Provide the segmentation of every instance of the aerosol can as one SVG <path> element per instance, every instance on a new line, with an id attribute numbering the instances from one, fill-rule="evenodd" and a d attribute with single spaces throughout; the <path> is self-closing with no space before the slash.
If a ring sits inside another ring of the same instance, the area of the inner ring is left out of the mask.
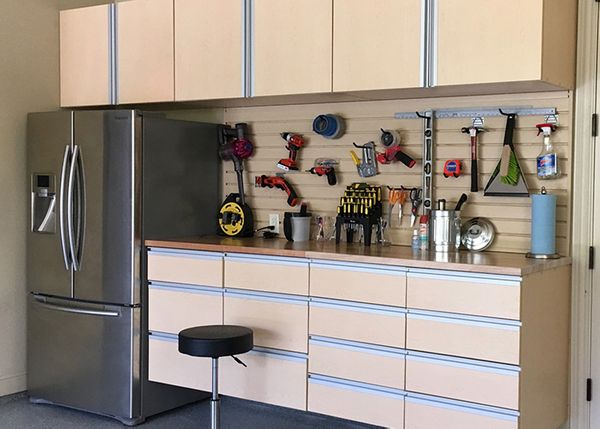
<path id="1" fill-rule="evenodd" d="M 558 155 L 554 148 L 550 138 L 552 133 L 556 130 L 556 126 L 553 124 L 545 123 L 536 125 L 538 131 L 538 135 L 543 134 L 543 147 L 541 152 L 537 158 L 537 175 L 539 179 L 555 179 L 560 176 L 560 172 L 558 162 Z"/>

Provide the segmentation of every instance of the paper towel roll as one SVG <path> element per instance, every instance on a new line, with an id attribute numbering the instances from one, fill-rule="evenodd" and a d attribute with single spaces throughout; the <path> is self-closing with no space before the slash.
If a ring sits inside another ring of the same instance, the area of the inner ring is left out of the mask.
<path id="1" fill-rule="evenodd" d="M 531 244 L 531 253 L 534 255 L 554 255 L 556 252 L 556 195 L 546 194 L 532 194 Z"/>

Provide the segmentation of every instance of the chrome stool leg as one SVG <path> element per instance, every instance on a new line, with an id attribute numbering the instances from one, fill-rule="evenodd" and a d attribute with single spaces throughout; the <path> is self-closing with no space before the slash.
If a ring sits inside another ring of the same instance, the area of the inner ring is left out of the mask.
<path id="1" fill-rule="evenodd" d="M 218 390 L 218 358 L 212 358 L 212 387 L 211 410 L 211 429 L 220 429 L 220 400 Z"/>

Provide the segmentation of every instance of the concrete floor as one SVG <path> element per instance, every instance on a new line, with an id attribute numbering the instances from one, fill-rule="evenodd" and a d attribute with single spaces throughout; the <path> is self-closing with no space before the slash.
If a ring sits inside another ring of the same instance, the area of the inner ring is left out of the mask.
<path id="1" fill-rule="evenodd" d="M 223 429 L 305 429 L 312 428 L 335 429 L 365 429 L 374 427 L 344 420 L 232 398 L 224 397 L 221 404 Z M 120 423 L 108 418 L 55 406 L 30 404 L 24 393 L 0 398 L 0 429 L 96 429 L 125 428 Z M 151 418 L 145 423 L 137 427 L 145 429 L 167 428 L 172 429 L 201 429 L 210 428 L 210 401 L 202 401 Z"/>

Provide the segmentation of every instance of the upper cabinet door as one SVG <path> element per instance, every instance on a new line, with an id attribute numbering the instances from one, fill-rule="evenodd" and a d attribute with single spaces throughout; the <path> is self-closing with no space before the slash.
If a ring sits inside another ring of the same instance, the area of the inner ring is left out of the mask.
<path id="1" fill-rule="evenodd" d="M 575 70 L 576 0 L 551 1 L 547 0 L 528 1 L 514 0 L 446 0 L 436 2 L 437 14 L 437 85 L 454 85 L 501 82 L 540 81 L 564 88 L 573 88 Z"/>
<path id="2" fill-rule="evenodd" d="M 253 0 L 253 88 L 252 95 L 257 96 L 331 92 L 332 66 L 331 62 L 332 50 L 332 0 Z"/>
<path id="3" fill-rule="evenodd" d="M 131 0 L 118 3 L 117 20 L 118 94 L 118 103 L 123 104 L 152 102 L 174 101 L 174 49 L 173 0 Z"/>
<path id="4" fill-rule="evenodd" d="M 244 78 L 243 74 L 244 46 L 244 23 L 243 2 L 239 0 L 175 0 L 175 101 L 244 97 Z"/>
<path id="5" fill-rule="evenodd" d="M 109 27 L 110 19 L 110 5 L 102 5 L 90 7 L 60 11 L 60 103 L 62 107 L 106 105 L 111 103 L 111 94 L 110 31 Z"/>
<path id="6" fill-rule="evenodd" d="M 421 86 L 422 25 L 422 0 L 379 0 L 375 2 L 362 0 L 334 0 L 333 71 L 333 91 L 350 91 L 403 88 L 413 88 Z"/>

